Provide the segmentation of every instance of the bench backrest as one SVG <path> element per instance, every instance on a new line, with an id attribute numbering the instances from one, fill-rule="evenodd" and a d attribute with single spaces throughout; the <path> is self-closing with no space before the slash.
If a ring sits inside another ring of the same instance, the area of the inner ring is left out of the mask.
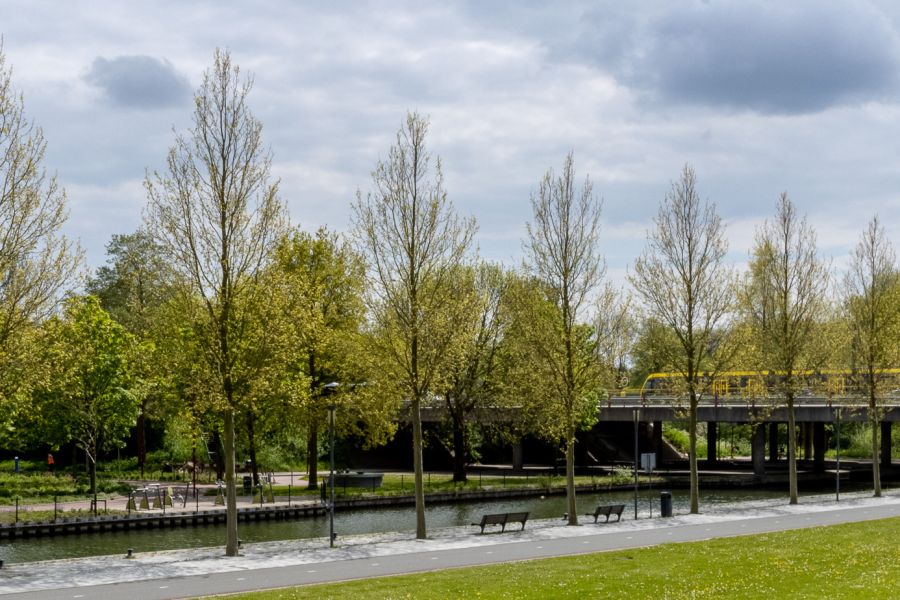
<path id="1" fill-rule="evenodd" d="M 612 505 L 611 508 L 612 512 L 619 514 L 621 514 L 626 506 L 623 504 L 618 504 L 616 505 Z"/>
<path id="2" fill-rule="evenodd" d="M 501 513 L 497 514 L 487 514 L 482 516 L 481 525 L 500 524 L 504 524 L 507 519 L 507 513 Z"/>
<path id="3" fill-rule="evenodd" d="M 507 513 L 507 521 L 523 521 L 527 520 L 529 513 L 527 512 L 518 512 L 514 513 Z"/>

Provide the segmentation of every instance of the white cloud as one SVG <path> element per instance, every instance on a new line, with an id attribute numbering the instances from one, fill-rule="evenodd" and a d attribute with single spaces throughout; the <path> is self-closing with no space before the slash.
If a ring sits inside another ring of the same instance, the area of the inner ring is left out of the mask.
<path id="1" fill-rule="evenodd" d="M 317 3 L 268 2 L 253 4 L 207 2 L 111 3 L 100 10 L 92 3 L 75 1 L 52 7 L 22 0 L 0 4 L 6 52 L 29 113 L 44 130 L 49 142 L 47 166 L 69 190 L 72 219 L 67 231 L 85 238 L 90 265 L 100 265 L 108 236 L 137 226 L 145 197 L 139 184 L 145 170 L 162 168 L 174 127 L 183 131 L 190 123 L 190 101 L 149 110 L 107 103 L 99 89 L 83 81 L 97 57 L 149 56 L 195 89 L 217 46 L 229 48 L 236 63 L 256 76 L 250 103 L 274 152 L 274 171 L 295 223 L 346 230 L 354 191 L 370 189 L 370 171 L 388 149 L 407 108 L 431 115 L 430 148 L 442 157 L 450 196 L 461 213 L 475 215 L 480 223 L 478 242 L 485 257 L 516 263 L 521 257 L 521 237 L 530 214 L 529 196 L 548 167 L 558 168 L 567 152 L 574 149 L 579 176 L 590 175 L 604 201 L 604 247 L 612 273 L 621 273 L 640 251 L 658 204 L 685 162 L 694 165 L 702 196 L 713 201 L 730 226 L 731 256 L 741 262 L 752 243 L 753 227 L 772 213 L 778 194 L 785 189 L 818 230 L 821 249 L 832 256 L 845 256 L 872 213 L 880 212 L 889 235 L 900 240 L 900 105 L 880 92 L 895 75 L 897 18 L 889 5 L 831 4 L 821 25 L 804 18 L 813 5 L 754 4 L 694 6 L 679 18 L 668 3 L 651 3 L 641 8 L 615 2 L 598 30 L 592 1 L 559 6 L 535 3 L 483 4 L 364 3 L 330 8 Z M 765 88 L 755 89 L 744 108 L 736 109 L 726 59 L 752 58 L 755 80 L 765 82 L 820 56 L 884 66 L 884 70 L 850 82 L 851 91 L 813 86 L 809 81 L 785 82 L 806 103 L 769 110 Z M 695 38 L 703 54 L 720 48 L 728 31 L 744 40 L 776 32 L 772 49 L 744 46 L 718 56 L 696 98 L 660 79 L 665 68 L 677 74 L 701 64 L 680 64 L 673 48 Z M 780 71 L 769 50 L 785 46 L 795 36 L 811 46 Z M 631 62 L 647 70 L 647 80 L 626 75 L 614 54 L 624 46 Z M 855 32 L 872 33 L 849 50 L 844 41 Z M 747 16 L 747 31 L 735 31 L 741 16 Z M 642 47 L 653 50 L 636 60 Z M 713 28 L 727 16 L 719 33 Z"/>

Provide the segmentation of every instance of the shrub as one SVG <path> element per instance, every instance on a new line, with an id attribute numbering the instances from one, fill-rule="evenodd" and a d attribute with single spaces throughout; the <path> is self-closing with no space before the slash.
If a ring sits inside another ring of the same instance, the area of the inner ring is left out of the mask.
<path id="1" fill-rule="evenodd" d="M 690 448 L 688 432 L 675 425 L 668 424 L 663 429 L 663 438 L 679 452 L 683 454 L 688 454 Z M 701 435 L 700 429 L 698 426 L 697 449 L 698 457 L 703 457 L 706 455 L 707 443 L 705 436 Z"/>

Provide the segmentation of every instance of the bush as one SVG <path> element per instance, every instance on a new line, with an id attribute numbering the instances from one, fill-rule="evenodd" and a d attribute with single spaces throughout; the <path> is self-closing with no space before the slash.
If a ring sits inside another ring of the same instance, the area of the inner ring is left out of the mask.
<path id="1" fill-rule="evenodd" d="M 634 481 L 634 471 L 632 468 L 624 467 L 614 467 L 610 475 L 610 483 L 613 485 L 622 485 L 630 483 Z"/>
<path id="2" fill-rule="evenodd" d="M 16 497 L 25 498 L 51 498 L 56 495 L 63 496 L 83 496 L 89 494 L 89 479 L 84 475 L 74 478 L 68 475 L 32 474 L 12 474 L 2 473 L 0 477 L 0 498 L 12 499 Z M 128 486 L 116 481 L 97 479 L 97 492 L 102 493 L 118 493 L 129 490 Z"/>
<path id="3" fill-rule="evenodd" d="M 854 458 L 871 458 L 872 454 L 871 440 L 872 432 L 871 426 L 867 424 L 860 424 L 852 429 L 849 435 L 849 440 L 842 435 L 842 444 L 846 442 L 848 447 L 842 449 L 842 455 Z"/>
<path id="4" fill-rule="evenodd" d="M 663 438 L 678 451 L 684 454 L 688 454 L 690 448 L 688 432 L 674 425 L 667 424 L 663 429 Z M 705 457 L 707 448 L 706 438 L 702 436 L 698 427 L 697 448 L 698 457 Z"/>

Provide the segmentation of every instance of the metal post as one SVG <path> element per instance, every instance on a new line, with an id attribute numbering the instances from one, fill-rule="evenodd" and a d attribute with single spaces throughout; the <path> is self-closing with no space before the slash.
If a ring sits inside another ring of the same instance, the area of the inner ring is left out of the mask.
<path id="1" fill-rule="evenodd" d="M 330 477 L 329 481 L 330 491 L 329 522 L 329 539 L 330 547 L 334 548 L 334 505 L 335 501 L 334 460 L 334 429 L 335 405 L 333 404 L 328 406 L 329 412 L 330 438 Z"/>
<path id="2" fill-rule="evenodd" d="M 634 419 L 634 517 L 636 521 L 638 518 L 638 475 L 639 461 L 638 438 L 639 408 L 633 411 Z"/>
<path id="3" fill-rule="evenodd" d="M 840 498 L 840 435 L 841 413 L 840 408 L 837 408 L 836 435 L 836 501 L 839 502 Z"/>

